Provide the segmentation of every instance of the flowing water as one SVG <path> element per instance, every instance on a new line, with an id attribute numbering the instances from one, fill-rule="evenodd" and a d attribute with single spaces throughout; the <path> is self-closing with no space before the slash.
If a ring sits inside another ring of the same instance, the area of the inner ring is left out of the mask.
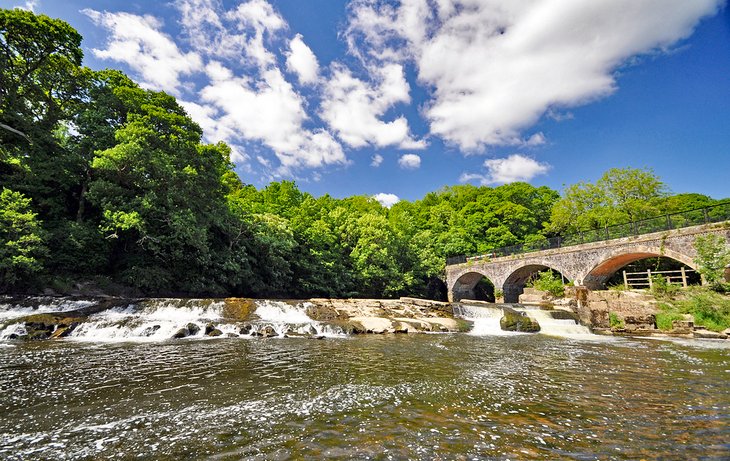
<path id="1" fill-rule="evenodd" d="M 489 306 L 461 304 L 456 309 L 456 313 L 461 317 L 470 321 L 475 324 L 469 334 L 480 336 L 486 335 L 495 336 L 507 336 L 524 334 L 526 333 L 503 331 L 500 326 L 500 320 L 503 315 L 502 306 L 506 306 L 518 312 L 533 318 L 537 321 L 541 328 L 540 333 L 542 334 L 575 339 L 599 340 L 600 338 L 592 335 L 589 329 L 570 318 L 562 319 L 554 318 L 551 311 L 542 310 L 536 307 L 528 307 L 517 305 L 502 305 L 496 304 Z"/>
<path id="2" fill-rule="evenodd" d="M 206 327 L 219 329 L 225 337 L 256 336 L 269 327 L 278 335 L 308 334 L 329 337 L 342 335 L 342 330 L 313 320 L 306 313 L 309 303 L 303 302 L 293 304 L 281 301 L 256 300 L 254 312 L 250 319 L 236 321 L 224 318 L 224 300 L 198 299 L 159 298 L 141 300 L 91 314 L 86 321 L 73 330 L 68 337 L 69 340 L 96 342 L 113 342 L 126 341 L 151 342 L 170 339 L 182 329 L 193 325 L 194 330 L 185 336 L 192 338 L 206 338 Z M 31 314 L 67 312 L 92 306 L 95 302 L 88 300 L 31 298 L 22 305 L 8 301 L 0 303 L 0 341 L 27 334 L 23 322 L 12 323 L 14 318 L 21 318 Z M 249 327 L 242 331 L 243 324 Z"/>
<path id="3" fill-rule="evenodd" d="M 123 335 L 106 342 L 72 339 L 32 342 L 0 341 L 0 459 L 16 460 L 139 459 L 159 460 L 318 459 L 579 459 L 705 459 L 730 459 L 730 342 L 621 339 L 597 341 L 541 334 L 508 335 L 411 334 L 337 337 L 327 339 L 226 337 L 210 340 L 136 340 L 143 336 Z M 277 303 L 267 305 L 257 315 L 262 325 L 311 325 L 296 305 L 291 313 Z M 140 323 L 160 321 L 131 308 L 123 324 L 136 331 L 134 314 L 145 318 Z M 191 321 L 203 323 L 214 319 L 218 308 L 213 304 Z M 104 322 L 119 326 L 120 320 L 98 318 L 98 332 Z"/>

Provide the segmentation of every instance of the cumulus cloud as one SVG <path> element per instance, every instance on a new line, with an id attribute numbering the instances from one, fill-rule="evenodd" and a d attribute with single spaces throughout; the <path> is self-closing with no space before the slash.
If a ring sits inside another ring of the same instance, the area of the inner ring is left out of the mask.
<path id="1" fill-rule="evenodd" d="M 410 102 L 409 85 L 406 80 L 403 68 L 400 64 L 389 64 L 377 69 L 370 69 L 373 83 L 355 77 L 350 69 L 341 64 L 332 65 L 332 75 L 325 86 L 320 116 L 338 136 L 341 140 L 350 146 L 357 148 L 369 145 L 381 147 L 394 145 L 406 149 L 421 149 L 427 147 L 423 140 L 415 140 L 410 133 L 408 122 L 403 115 L 390 121 L 382 121 L 381 117 L 396 104 Z"/>
<path id="2" fill-rule="evenodd" d="M 319 65 L 316 56 L 308 46 L 304 42 L 301 34 L 297 34 L 289 43 L 290 50 L 287 56 L 286 64 L 288 70 L 296 74 L 301 84 L 312 84 L 318 81 Z"/>
<path id="3" fill-rule="evenodd" d="M 421 156 L 414 154 L 404 154 L 399 158 L 398 163 L 401 168 L 404 169 L 414 170 L 419 168 L 421 164 Z"/>
<path id="4" fill-rule="evenodd" d="M 378 154 L 376 154 L 371 157 L 371 164 L 369 164 L 373 167 L 379 167 L 382 163 L 384 159 L 382 155 Z"/>
<path id="5" fill-rule="evenodd" d="M 264 155 L 259 146 L 270 148 L 280 164 L 262 163 L 275 177 L 292 176 L 296 169 L 348 163 L 342 146 L 328 130 L 322 127 L 305 127 L 311 120 L 306 111 L 307 101 L 287 80 L 279 66 L 277 56 L 283 42 L 291 44 L 288 65 L 297 75 L 301 82 L 311 82 L 317 75 L 316 57 L 297 34 L 291 41 L 283 37 L 289 26 L 266 0 L 251 0 L 239 3 L 235 8 L 226 11 L 219 0 L 175 0 L 174 5 L 179 12 L 181 46 L 188 44 L 188 50 L 180 49 L 174 38 L 163 32 L 163 22 L 151 15 L 138 15 L 122 12 L 101 12 L 91 9 L 82 10 L 94 23 L 108 31 L 106 48 L 92 50 L 96 57 L 128 65 L 132 75 L 144 87 L 174 94 L 191 117 L 203 127 L 205 139 L 209 142 L 225 141 L 232 147 L 232 160 L 245 165 L 250 158 L 246 152 L 252 143 L 260 158 Z M 195 74 L 196 80 L 187 78 Z"/>
<path id="6" fill-rule="evenodd" d="M 419 81 L 433 89 L 432 98 L 424 111 L 432 133 L 466 150 L 480 149 L 489 145 L 524 145 L 539 139 L 523 139 L 523 133 L 549 110 L 577 106 L 609 95 L 616 90 L 615 69 L 634 55 L 663 49 L 689 35 L 701 17 L 715 13 L 723 0 L 644 0 L 539 0 L 506 2 L 502 0 L 402 0 L 398 6 L 375 0 L 356 0 L 350 10 L 349 24 L 346 34 L 353 53 L 363 59 L 389 63 L 410 60 L 417 66 Z"/>
<path id="7" fill-rule="evenodd" d="M 383 206 L 387 208 L 391 208 L 395 204 L 400 201 L 399 197 L 397 195 L 388 193 L 378 193 L 372 197 L 377 201 Z"/>
<path id="8" fill-rule="evenodd" d="M 346 163 L 346 159 L 342 148 L 328 131 L 321 129 L 313 131 L 304 129 L 302 125 L 307 117 L 304 107 L 304 100 L 285 79 L 278 68 L 272 67 L 262 72 L 260 79 L 256 80 L 246 77 L 234 77 L 213 81 L 203 89 L 200 94 L 202 101 L 217 109 L 220 114 L 216 119 L 218 126 L 213 130 L 222 130 L 229 138 L 245 140 L 257 140 L 262 142 L 274 151 L 282 165 L 282 174 L 290 173 L 291 169 L 302 166 L 311 167 L 319 167 L 327 164 Z M 220 69 L 216 69 L 214 73 L 226 74 Z"/>
<path id="9" fill-rule="evenodd" d="M 185 53 L 181 51 L 171 37 L 161 32 L 162 22 L 156 18 L 148 15 L 141 16 L 122 12 L 117 13 L 101 12 L 90 9 L 82 10 L 95 24 L 109 30 L 106 49 L 92 49 L 93 54 L 100 59 L 107 59 L 123 63 L 139 74 L 142 80 L 141 85 L 147 88 L 166 91 L 175 95 L 180 95 L 181 77 L 202 70 L 203 66 L 201 58 L 197 53 L 191 52 Z"/>
<path id="10" fill-rule="evenodd" d="M 502 184 L 522 181 L 528 182 L 537 176 L 547 173 L 551 166 L 545 163 L 541 163 L 533 159 L 520 154 L 513 154 L 505 158 L 488 159 L 483 163 L 487 171 L 483 174 L 475 173 L 465 173 L 460 176 L 460 182 L 478 181 L 481 185 Z"/>

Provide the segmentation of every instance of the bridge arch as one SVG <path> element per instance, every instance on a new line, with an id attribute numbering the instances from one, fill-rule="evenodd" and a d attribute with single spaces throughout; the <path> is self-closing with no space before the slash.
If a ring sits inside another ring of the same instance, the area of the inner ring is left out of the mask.
<path id="1" fill-rule="evenodd" d="M 603 258 L 603 260 L 591 268 L 578 282 L 592 290 L 605 289 L 605 284 L 611 277 L 615 273 L 622 268 L 629 264 L 643 259 L 660 257 L 672 259 L 689 267 L 695 270 L 698 268 L 691 257 L 687 255 L 668 248 L 647 247 L 628 249 L 615 249 Z"/>
<path id="2" fill-rule="evenodd" d="M 520 267 L 515 270 L 506 278 L 503 286 L 504 300 L 508 303 L 515 303 L 519 302 L 519 295 L 523 293 L 528 280 L 535 274 L 549 269 L 560 274 L 568 281 L 565 271 L 551 265 L 540 263 L 532 263 Z"/>
<path id="3" fill-rule="evenodd" d="M 477 291 L 478 286 L 485 278 L 488 282 L 488 285 L 491 286 L 491 299 L 483 299 L 485 300 L 494 301 L 494 290 L 497 286 L 488 275 L 482 272 L 474 270 L 476 271 L 469 271 L 461 275 L 454 283 L 450 291 L 452 295 L 452 301 L 457 302 L 463 299 L 480 299 L 481 297 Z"/>

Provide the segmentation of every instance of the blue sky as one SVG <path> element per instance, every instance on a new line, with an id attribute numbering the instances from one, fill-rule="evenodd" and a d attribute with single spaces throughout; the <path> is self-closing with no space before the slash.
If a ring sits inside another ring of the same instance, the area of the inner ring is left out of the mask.
<path id="1" fill-rule="evenodd" d="M 441 187 L 465 182 L 492 185 L 521 180 L 558 189 L 579 181 L 593 181 L 611 167 L 650 167 L 676 192 L 699 192 L 718 198 L 730 196 L 730 16 L 724 0 L 538 0 L 519 2 L 503 0 L 306 0 L 175 0 L 162 2 L 72 0 L 2 1 L 3 6 L 19 6 L 66 20 L 84 35 L 85 64 L 95 69 L 120 68 L 145 87 L 173 93 L 204 130 L 207 142 L 224 141 L 234 148 L 237 170 L 245 182 L 261 187 L 272 180 L 296 179 L 301 189 L 319 195 L 389 194 L 411 201 Z M 384 203 L 396 197 L 379 195 Z"/>

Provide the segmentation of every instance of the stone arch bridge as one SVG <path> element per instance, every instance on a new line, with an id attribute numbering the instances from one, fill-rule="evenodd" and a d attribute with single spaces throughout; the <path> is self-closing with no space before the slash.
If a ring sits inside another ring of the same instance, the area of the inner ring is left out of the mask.
<path id="1" fill-rule="evenodd" d="M 494 285 L 496 289 L 502 289 L 506 302 L 516 302 L 530 276 L 536 272 L 549 268 L 559 272 L 574 284 L 585 286 L 590 289 L 602 289 L 614 273 L 629 263 L 647 258 L 661 256 L 671 258 L 697 270 L 694 260 L 696 253 L 693 243 L 697 236 L 711 234 L 723 236 L 730 243 L 730 220 L 719 223 L 709 224 L 610 240 L 494 258 L 471 258 L 464 263 L 446 265 L 446 279 L 449 301 L 474 298 L 474 287 L 484 277 L 488 278 Z"/>

